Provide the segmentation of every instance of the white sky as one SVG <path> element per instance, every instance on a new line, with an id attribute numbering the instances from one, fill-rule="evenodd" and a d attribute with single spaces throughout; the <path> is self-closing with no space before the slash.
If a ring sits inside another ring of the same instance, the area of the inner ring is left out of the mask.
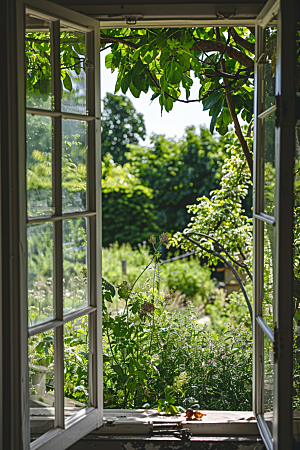
<path id="1" fill-rule="evenodd" d="M 144 116 L 147 134 L 147 138 L 144 143 L 149 144 L 149 137 L 152 133 L 159 134 L 163 134 L 170 138 L 175 136 L 178 138 L 182 136 L 186 127 L 194 124 L 197 128 L 201 125 L 205 125 L 209 128 L 210 121 L 211 119 L 207 111 L 202 111 L 202 104 L 198 103 L 191 103 L 187 104 L 179 103 L 175 103 L 173 109 L 168 113 L 164 111 L 161 117 L 161 109 L 157 98 L 151 104 L 150 100 L 152 95 L 152 91 L 147 93 L 141 93 L 140 98 L 136 99 L 128 90 L 125 96 L 129 97 L 137 111 L 142 113 Z M 117 75 L 117 70 L 112 74 L 110 69 L 106 69 L 105 64 L 105 52 L 101 52 L 101 96 L 103 99 L 107 92 L 114 93 L 114 91 Z M 194 83 L 191 92 L 190 99 L 197 99 L 199 90 L 198 84 Z M 117 94 L 123 94 L 120 90 Z"/>

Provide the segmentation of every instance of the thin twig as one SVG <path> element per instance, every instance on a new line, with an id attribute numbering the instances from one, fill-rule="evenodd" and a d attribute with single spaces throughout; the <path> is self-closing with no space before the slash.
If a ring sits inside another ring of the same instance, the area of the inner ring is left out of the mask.
<path id="1" fill-rule="evenodd" d="M 184 234 L 182 234 L 183 238 L 189 241 L 203 250 L 217 257 L 223 261 L 232 272 L 236 279 L 241 289 L 247 304 L 250 316 L 252 322 L 253 313 L 252 310 L 252 306 L 247 293 L 245 289 L 244 285 L 236 270 L 232 264 L 222 255 L 218 252 L 214 250 L 211 250 L 206 248 L 190 237 Z"/>

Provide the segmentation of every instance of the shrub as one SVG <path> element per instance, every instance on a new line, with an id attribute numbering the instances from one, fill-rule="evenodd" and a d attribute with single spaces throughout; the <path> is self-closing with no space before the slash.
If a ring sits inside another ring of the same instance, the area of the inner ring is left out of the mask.
<path id="1" fill-rule="evenodd" d="M 211 279 L 211 273 L 209 269 L 200 265 L 199 259 L 195 258 L 191 258 L 190 260 L 184 259 L 174 261 L 160 266 L 161 282 L 160 288 L 167 293 L 174 291 L 180 291 L 184 293 L 186 297 L 191 298 L 197 297 L 197 301 L 201 301 L 205 303 L 215 292 L 215 287 L 214 283 Z M 109 247 L 103 249 L 103 277 L 114 285 L 120 284 L 125 278 L 132 285 L 139 275 L 150 260 L 150 249 L 145 240 L 143 244 L 139 244 L 138 249 L 134 249 L 130 244 L 124 244 L 120 245 L 116 242 Z M 142 285 L 152 274 L 150 267 L 138 281 Z M 124 258 L 127 263 L 127 277 L 123 277 L 121 265 Z"/>

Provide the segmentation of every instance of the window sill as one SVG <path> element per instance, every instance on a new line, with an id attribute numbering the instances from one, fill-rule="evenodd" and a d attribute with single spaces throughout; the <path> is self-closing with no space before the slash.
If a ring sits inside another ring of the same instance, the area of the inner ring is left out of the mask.
<path id="1" fill-rule="evenodd" d="M 193 436 L 259 436 L 257 424 L 252 412 L 246 411 L 200 411 L 205 414 L 201 420 L 186 420 L 184 413 L 176 416 L 164 416 L 160 414 L 155 410 L 110 410 L 106 409 L 104 412 L 104 424 L 92 433 L 103 436 L 123 435 L 128 436 L 138 435 L 143 436 L 158 436 L 167 435 L 183 429 L 188 429 Z"/>

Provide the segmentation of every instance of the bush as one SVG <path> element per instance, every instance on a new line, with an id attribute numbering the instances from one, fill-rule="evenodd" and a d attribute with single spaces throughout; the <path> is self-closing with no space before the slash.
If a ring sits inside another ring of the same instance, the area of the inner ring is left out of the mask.
<path id="1" fill-rule="evenodd" d="M 252 326 L 248 308 L 243 293 L 240 291 L 232 292 L 227 298 L 223 290 L 215 298 L 214 302 L 206 305 L 206 312 L 210 317 L 210 331 L 216 335 L 220 335 L 227 330 L 228 327 L 235 327 L 242 324 L 251 332 Z M 252 300 L 252 284 L 248 284 L 246 289 L 250 299 Z"/>
<path id="2" fill-rule="evenodd" d="M 153 244 L 154 252 L 152 260 L 153 275 L 142 285 L 135 284 L 131 287 L 126 281 L 118 286 L 118 295 L 124 302 L 124 309 L 115 312 L 109 311 L 109 303 L 113 302 L 114 289 L 104 282 L 103 310 L 104 406 L 108 408 L 135 408 L 139 407 L 156 408 L 162 412 L 174 414 L 184 408 L 188 407 L 208 409 L 239 410 L 251 409 L 252 387 L 252 357 L 251 334 L 245 327 L 229 328 L 220 336 L 213 336 L 205 326 L 200 325 L 191 303 L 187 302 L 186 308 L 172 311 L 166 309 L 171 296 L 163 294 L 160 290 L 160 272 L 158 264 L 159 254 Z"/>
<path id="3" fill-rule="evenodd" d="M 146 403 L 148 408 L 160 407 L 161 411 L 172 412 L 180 411 L 180 407 L 190 407 L 206 409 L 235 410 L 251 410 L 252 382 L 252 358 L 251 335 L 243 326 L 227 329 L 221 336 L 213 337 L 207 327 L 197 324 L 197 317 L 190 303 L 185 310 L 171 312 L 166 309 L 167 299 L 157 294 L 153 305 L 151 294 L 147 296 L 145 292 L 139 291 L 128 299 L 128 308 L 119 314 L 104 314 L 104 408 L 133 408 L 142 407 Z"/>
<path id="4" fill-rule="evenodd" d="M 191 257 L 191 260 L 183 259 L 174 261 L 161 266 L 161 271 L 163 284 L 167 287 L 168 291 L 181 291 L 189 298 L 195 298 L 196 296 L 205 304 L 209 297 L 215 293 L 215 284 L 211 278 L 211 271 L 207 268 L 201 266 L 198 258 Z"/>
<path id="5" fill-rule="evenodd" d="M 151 232 L 159 230 L 155 222 L 154 207 L 152 199 L 152 189 L 142 185 L 140 180 L 131 174 L 131 169 L 129 163 L 122 166 L 115 163 L 109 153 L 104 158 L 102 164 L 102 212 L 103 234 L 103 246 L 106 247 L 116 241 L 120 244 L 126 242 L 136 245 L 140 242 L 147 239 Z"/>
<path id="6" fill-rule="evenodd" d="M 209 269 L 201 266 L 198 258 L 191 258 L 190 260 L 184 259 L 174 261 L 160 266 L 161 284 L 161 289 L 167 293 L 174 291 L 181 291 L 188 298 L 197 298 L 197 301 L 205 302 L 215 293 L 215 287 L 214 283 L 211 279 L 211 273 Z M 116 285 L 121 283 L 125 278 L 131 285 L 134 282 L 149 262 L 151 257 L 150 248 L 145 242 L 138 245 L 138 249 L 133 249 L 130 244 L 124 244 L 120 245 L 116 242 L 109 247 L 103 249 L 103 277 L 108 280 L 111 284 Z M 139 280 L 140 285 L 144 283 L 148 277 L 153 275 L 150 267 L 142 276 Z M 123 276 L 121 263 L 125 259 L 127 263 L 127 277 Z"/>

